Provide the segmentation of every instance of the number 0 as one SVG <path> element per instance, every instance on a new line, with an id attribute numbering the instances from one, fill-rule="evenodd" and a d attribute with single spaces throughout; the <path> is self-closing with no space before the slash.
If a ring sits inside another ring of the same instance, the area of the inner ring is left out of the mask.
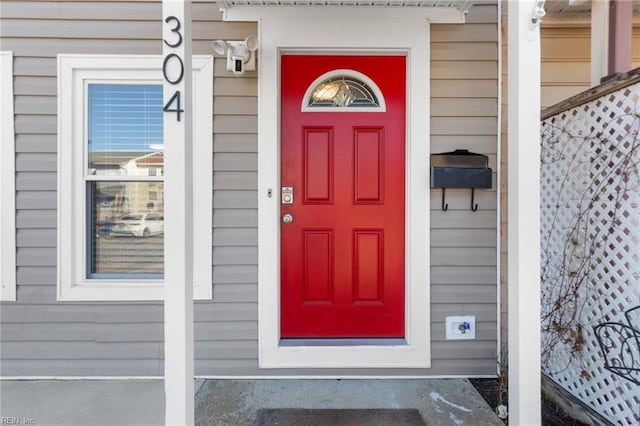
<path id="1" fill-rule="evenodd" d="M 164 60 L 162 69 L 164 77 L 166 81 L 173 85 L 178 84 L 182 79 L 184 75 L 184 64 L 182 60 L 179 55 L 175 53 L 171 53 L 166 56 Z M 180 72 L 177 78 L 174 80 L 169 79 L 167 72 L 167 67 L 168 63 L 171 58 L 175 58 L 178 60 L 180 68 Z"/>

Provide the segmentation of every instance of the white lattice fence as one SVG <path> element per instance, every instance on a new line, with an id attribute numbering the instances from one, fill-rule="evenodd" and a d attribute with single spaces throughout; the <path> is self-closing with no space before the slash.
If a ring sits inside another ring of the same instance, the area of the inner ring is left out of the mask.
<path id="1" fill-rule="evenodd" d="M 616 375 L 604 368 L 604 359 L 592 327 L 605 321 L 624 322 L 624 312 L 640 304 L 640 82 L 575 107 L 567 109 L 542 121 L 541 217 L 542 239 L 542 355 L 543 371 L 557 383 L 614 423 L 625 425 L 640 425 L 640 386 Z M 640 348 L 631 348 L 632 355 L 639 356 Z"/>

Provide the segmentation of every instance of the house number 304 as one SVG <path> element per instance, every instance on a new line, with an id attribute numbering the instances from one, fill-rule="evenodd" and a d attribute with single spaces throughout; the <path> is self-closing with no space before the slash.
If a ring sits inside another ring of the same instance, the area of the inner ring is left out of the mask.
<path id="1" fill-rule="evenodd" d="M 180 83 L 184 76 L 184 64 L 182 58 L 176 53 L 169 53 L 164 56 L 162 68 L 164 80 L 170 84 L 175 85 Z M 180 20 L 174 16 L 169 16 L 165 19 L 165 23 L 173 26 L 169 29 L 174 35 L 172 40 L 163 39 L 163 41 L 169 48 L 177 48 L 182 44 L 183 38 L 180 31 L 181 27 Z M 175 112 L 178 123 L 181 117 L 181 113 L 185 111 L 181 107 L 181 91 L 177 89 L 163 107 L 163 112 Z M 170 67 L 174 72 L 169 72 Z"/>

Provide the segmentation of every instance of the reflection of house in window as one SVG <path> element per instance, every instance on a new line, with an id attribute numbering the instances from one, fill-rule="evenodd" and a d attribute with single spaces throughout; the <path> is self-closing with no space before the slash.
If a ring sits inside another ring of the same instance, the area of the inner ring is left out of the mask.
<path id="1" fill-rule="evenodd" d="M 127 186 L 127 197 L 131 200 L 136 200 L 131 204 L 132 211 L 139 212 L 151 210 L 162 210 L 164 205 L 162 182 L 146 181 L 143 182 L 136 182 Z M 127 175 L 134 176 L 163 176 L 163 172 L 164 156 L 162 152 L 154 152 L 133 158 L 122 165 L 126 170 Z M 156 194 L 152 199 L 151 192 Z"/>
<path id="2" fill-rule="evenodd" d="M 149 190 L 147 196 L 148 194 L 147 208 L 148 210 L 152 210 L 156 208 L 157 204 L 157 200 L 158 194 L 157 196 L 157 191 L 153 191 Z"/>
<path id="3" fill-rule="evenodd" d="M 152 211 L 162 211 L 164 206 L 163 190 L 162 181 L 136 180 L 126 181 L 102 181 L 98 187 L 93 190 L 96 219 L 97 224 L 108 222 L 119 219 L 123 215 L 139 212 Z M 94 152 L 90 153 L 91 174 L 101 176 L 129 176 L 133 177 L 154 176 L 163 176 L 163 169 L 164 157 L 162 152 L 128 152 L 124 151 L 112 152 Z"/>
<path id="4" fill-rule="evenodd" d="M 120 164 L 120 168 L 124 169 L 126 176 L 163 176 L 163 169 L 164 157 L 162 152 L 156 151 L 154 152 L 140 154 L 142 155 L 131 156 L 136 153 L 129 153 L 127 161 Z"/>

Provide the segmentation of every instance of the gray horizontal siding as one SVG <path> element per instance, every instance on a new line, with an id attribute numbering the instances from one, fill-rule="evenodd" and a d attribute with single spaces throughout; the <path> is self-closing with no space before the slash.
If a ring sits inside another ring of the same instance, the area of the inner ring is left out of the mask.
<path id="1" fill-rule="evenodd" d="M 214 192 L 214 206 L 222 208 L 257 208 L 257 190 L 232 191 L 230 190 L 221 190 Z"/>
<path id="2" fill-rule="evenodd" d="M 19 50 L 29 57 L 54 57 L 63 52 L 67 53 L 71 52 L 81 54 L 92 54 L 99 50 L 101 54 L 162 54 L 162 45 L 150 34 L 148 39 L 144 40 L 134 39 L 104 38 L 100 39 L 82 38 L 75 39 L 53 38 L 48 39 L 44 38 L 39 39 L 14 37 L 10 38 L 3 36 L 3 45 L 9 46 L 7 40 L 11 40 L 10 47 L 15 53 Z M 211 54 L 211 40 L 200 40 L 196 38 L 193 42 L 193 48 L 194 54 Z M 252 32 L 247 31 L 244 35 L 230 37 L 222 36 L 228 39 L 242 39 Z M 100 24 L 109 24 L 109 21 L 104 21 Z M 153 31 L 158 33 L 159 38 L 159 31 Z"/>
<path id="3" fill-rule="evenodd" d="M 496 173 L 497 169 L 498 61 L 497 30 L 494 5 L 474 6 L 466 25 L 433 25 L 431 33 L 431 153 L 437 153 L 464 148 L 487 155 L 494 172 L 492 190 L 475 190 L 475 200 L 480 209 L 476 212 L 470 211 L 470 190 L 448 190 L 445 197 L 450 209 L 444 213 L 441 209 L 442 190 L 431 190 L 431 321 L 433 365 L 435 370 L 452 372 L 457 364 L 461 372 L 471 369 L 495 375 L 497 355 L 497 194 Z M 444 334 L 444 318 L 454 315 L 475 315 L 477 323 L 477 339 L 472 341 L 446 341 Z"/>
<path id="4" fill-rule="evenodd" d="M 35 97 L 27 95 L 20 95 L 15 97 L 14 107 L 15 105 L 15 114 L 20 115 L 35 115 L 56 114 L 57 109 L 56 102 L 56 98 L 52 96 L 37 96 Z"/>
<path id="5" fill-rule="evenodd" d="M 139 376 L 155 376 L 162 375 L 163 367 L 162 361 L 158 358 L 150 359 L 88 359 L 53 359 L 49 358 L 45 360 L 41 359 L 30 360 L 24 359 L 8 360 L 0 366 L 0 373 L 4 376 L 67 376 L 71 375 L 78 376 L 131 376 L 132 372 Z"/>
<path id="6" fill-rule="evenodd" d="M 496 210 L 479 210 L 476 212 L 472 212 L 468 209 L 448 211 L 441 211 L 439 203 L 436 208 L 431 210 L 431 219 L 433 228 L 467 229 L 495 229 L 496 223 Z M 451 191 L 447 191 L 446 195 L 448 200 L 458 197 L 464 199 L 464 201 L 460 200 L 459 202 L 465 202 L 468 207 L 470 204 L 470 191 L 463 191 L 457 192 Z"/>
<path id="7" fill-rule="evenodd" d="M 431 39 L 432 43 L 473 42 L 497 42 L 498 34 L 495 23 L 495 19 L 490 22 L 474 23 L 467 25 L 449 24 L 437 25 L 437 30 L 431 33 Z M 495 8 L 492 4 L 487 6 L 479 6 L 478 8 L 482 7 Z"/>
<path id="8" fill-rule="evenodd" d="M 0 11 L 5 18 L 24 19 L 50 19 L 55 18 L 61 20 L 94 20 L 98 19 L 123 21 L 127 20 L 139 22 L 148 21 L 158 22 L 162 16 L 161 11 L 155 3 L 142 0 L 126 4 L 109 2 L 81 1 L 55 2 L 50 1 L 32 2 L 4 2 L 0 7 Z M 206 4 L 193 2 L 192 14 L 202 20 L 214 21 L 219 19 L 219 13 L 217 8 L 213 8 Z"/>
<path id="9" fill-rule="evenodd" d="M 257 283 L 258 277 L 258 270 L 257 265 L 235 265 L 231 266 L 225 265 L 217 265 L 213 270 L 214 288 L 217 283 L 229 284 L 246 283 Z"/>
<path id="10" fill-rule="evenodd" d="M 252 247 L 220 246 L 213 247 L 213 265 L 253 265 L 257 264 L 258 258 L 258 247 Z"/>
<path id="11" fill-rule="evenodd" d="M 489 61 L 492 60 L 497 61 L 498 55 L 495 42 L 479 42 L 440 43 L 433 43 L 431 51 L 432 56 L 442 60 L 454 61 L 459 60 Z"/>
<path id="12" fill-rule="evenodd" d="M 490 98 L 496 96 L 498 84 L 497 79 L 479 80 L 474 79 L 472 76 L 468 79 L 451 79 L 445 75 L 436 85 L 432 81 L 431 90 L 432 97 L 468 98 L 470 99 L 479 97 Z"/>
<path id="13" fill-rule="evenodd" d="M 127 353 L 127 359 L 152 359 L 160 357 L 162 344 L 157 342 L 152 344 L 140 340 L 135 342 L 118 342 L 102 343 L 92 341 L 88 342 L 76 341 L 71 345 L 65 342 L 48 341 L 45 346 L 39 342 L 3 342 L 3 360 L 46 360 L 52 358 L 59 360 L 71 360 L 80 359 L 84 360 L 97 359 L 117 359 L 123 353 Z"/>
<path id="14" fill-rule="evenodd" d="M 63 53 L 120 54 L 160 54 L 160 2 L 1 2 L 2 49 L 14 51 L 16 143 L 18 302 L 2 304 L 0 331 L 2 336 L 0 373 L 4 375 L 161 375 L 163 371 L 163 309 L 159 303 L 62 303 L 56 301 L 56 252 L 57 85 L 56 55 Z M 440 191 L 431 191 L 432 250 L 431 299 L 432 368 L 403 370 L 262 370 L 258 369 L 257 162 L 257 79 L 254 72 L 237 78 L 228 74 L 223 60 L 214 61 L 213 172 L 214 197 L 212 274 L 214 282 L 214 301 L 195 304 L 196 375 L 382 375 L 474 375 L 495 374 L 496 190 L 476 191 L 479 212 L 469 213 L 469 190 L 447 191 L 448 213 L 440 212 Z M 495 5 L 475 6 L 466 25 L 432 25 L 431 148 L 434 153 L 464 146 L 489 155 L 492 168 L 496 169 L 497 55 Z M 223 23 L 215 2 L 194 3 L 194 54 L 210 54 L 212 39 L 241 39 L 257 31 L 254 23 Z M 462 342 L 445 341 L 444 317 L 463 314 L 477 315 L 477 340 Z"/>
<path id="15" fill-rule="evenodd" d="M 234 209 L 214 208 L 213 218 L 214 222 L 214 230 L 218 227 L 246 227 L 253 228 L 257 227 L 258 216 L 257 209 Z"/>
<path id="16" fill-rule="evenodd" d="M 454 135 L 448 134 L 436 135 L 432 134 L 431 139 L 431 148 L 433 153 L 443 152 L 451 149 L 451 147 L 472 146 L 479 152 L 487 154 L 495 154 L 497 151 L 495 135 Z"/>
<path id="17" fill-rule="evenodd" d="M 39 153 L 56 152 L 56 136 L 54 135 L 21 134 L 16 134 L 16 149 L 23 153 L 30 153 L 28 152 Z M 38 97 L 34 97 L 33 99 L 38 99 Z M 51 113 L 55 114 L 55 110 Z"/>
<path id="18" fill-rule="evenodd" d="M 160 15 L 156 21 L 131 21 L 116 19 L 109 21 L 109 25 L 94 25 L 93 21 L 77 20 L 65 20 L 39 19 L 36 26 L 24 26 L 24 19 L 3 19 L 3 37 L 31 38 L 83 39 L 87 40 L 98 39 L 117 39 L 156 40 L 160 39 L 162 29 Z M 251 31 L 256 31 L 253 23 L 238 23 L 231 27 L 222 22 L 196 22 L 192 25 L 193 40 L 210 40 L 222 33 L 229 39 L 243 39 Z"/>
<path id="19" fill-rule="evenodd" d="M 431 253 L 431 261 L 433 265 L 458 267 L 456 266 L 496 266 L 496 252 L 495 247 L 466 247 L 462 248 L 442 247 L 436 247 L 432 246 Z"/>
<path id="20" fill-rule="evenodd" d="M 258 177 L 257 172 L 252 171 L 250 172 L 219 172 L 214 170 L 213 180 L 214 190 L 256 190 Z"/>
<path id="21" fill-rule="evenodd" d="M 457 284 L 461 285 L 468 284 L 480 285 L 485 284 L 495 284 L 495 268 L 493 265 L 473 266 L 459 266 L 452 268 L 442 265 L 431 265 L 431 285 L 444 284 Z"/>
<path id="22" fill-rule="evenodd" d="M 468 189 L 446 189 L 446 202 L 448 205 L 448 212 L 459 210 L 464 211 L 470 208 L 471 191 Z M 474 203 L 478 204 L 478 210 L 490 210 L 495 211 L 497 206 L 497 198 L 495 189 L 489 190 L 475 190 Z M 432 189 L 430 192 L 430 208 L 433 210 L 441 208 L 442 200 L 442 189 Z M 460 231 L 460 229 L 469 229 L 469 227 L 477 227 L 478 224 L 473 223 L 471 224 L 463 224 L 452 226 L 450 231 Z M 461 241 L 457 240 L 449 242 L 452 244 L 461 244 Z M 495 175 L 493 181 L 495 186 L 496 179 Z M 473 234 L 469 237 L 473 240 Z"/>
<path id="23" fill-rule="evenodd" d="M 431 122 L 431 129 L 432 135 L 450 135 L 454 128 L 457 135 L 483 135 L 494 136 L 497 128 L 497 117 L 467 117 L 448 116 L 444 117 L 432 117 Z"/>
<path id="24" fill-rule="evenodd" d="M 39 190 L 55 191 L 57 183 L 56 178 L 56 172 L 26 172 L 18 170 L 16 172 L 16 190 L 19 194 L 20 191 Z M 54 216 L 54 225 L 55 223 L 55 214 Z"/>
<path id="25" fill-rule="evenodd" d="M 213 297 L 216 302 L 248 302 L 257 303 L 258 299 L 258 288 L 257 284 L 245 284 L 241 283 L 231 284 L 223 284 L 217 283 L 214 287 L 214 293 Z"/>
<path id="26" fill-rule="evenodd" d="M 257 134 L 249 134 L 243 133 L 241 134 L 216 134 L 216 137 L 214 141 L 214 152 L 217 153 L 256 153 L 257 147 Z"/>
<path id="27" fill-rule="evenodd" d="M 23 285 L 51 285 L 51 275 L 55 276 L 56 268 L 47 266 L 29 266 L 17 267 L 17 282 L 18 286 Z"/>
<path id="28" fill-rule="evenodd" d="M 245 246 L 256 247 L 258 242 L 257 230 L 254 228 L 215 228 L 213 235 L 213 246 L 225 246 L 229 247 L 238 246 Z"/>

